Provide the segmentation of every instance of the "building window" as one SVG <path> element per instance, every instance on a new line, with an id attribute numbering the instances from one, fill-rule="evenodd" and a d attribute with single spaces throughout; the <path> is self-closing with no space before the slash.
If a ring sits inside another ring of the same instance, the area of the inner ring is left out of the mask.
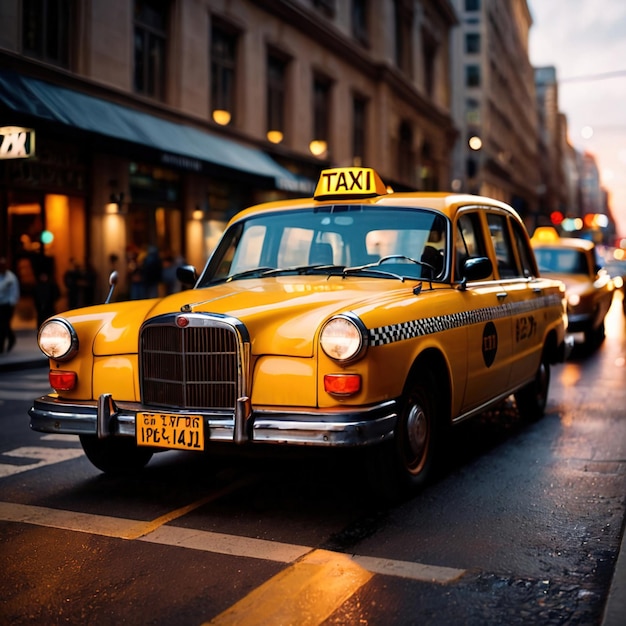
<path id="1" fill-rule="evenodd" d="M 465 11 L 470 12 L 480 11 L 480 0 L 465 0 Z"/>
<path id="2" fill-rule="evenodd" d="M 414 169 L 413 132 L 409 122 L 403 121 L 400 125 L 399 130 L 398 153 L 398 162 L 397 169 L 400 180 L 404 183 L 410 185 L 415 183 Z"/>
<path id="3" fill-rule="evenodd" d="M 167 44 L 167 28 L 169 13 L 169 0 L 135 0 L 134 13 L 134 88 L 137 93 L 163 100 L 165 96 L 166 60 Z"/>
<path id="4" fill-rule="evenodd" d="M 325 15 L 330 18 L 334 17 L 336 9 L 336 0 L 313 0 L 313 4 L 316 9 L 320 11 Z"/>
<path id="5" fill-rule="evenodd" d="M 476 65 L 468 65 L 465 72 L 466 76 L 465 81 L 466 87 L 480 87 L 480 67 Z"/>
<path id="6" fill-rule="evenodd" d="M 367 46 L 369 42 L 368 23 L 368 0 L 352 0 L 352 30 L 354 38 L 360 43 L 365 46 Z"/>
<path id="7" fill-rule="evenodd" d="M 314 79 L 313 84 L 313 138 L 310 145 L 310 151 L 316 156 L 322 158 L 326 157 L 328 148 L 330 121 L 330 104 L 331 82 L 327 77 L 317 75 Z"/>
<path id="8" fill-rule="evenodd" d="M 436 191 L 439 187 L 437 172 L 437 164 L 434 156 L 432 147 L 429 142 L 424 142 L 421 153 L 420 161 L 419 176 L 420 180 L 419 189 L 423 191 Z"/>
<path id="9" fill-rule="evenodd" d="M 76 9 L 73 0 L 24 0 L 22 8 L 22 42 L 24 54 L 61 67 L 70 69 L 71 57 L 71 42 L 76 39 L 73 32 Z"/>
<path id="10" fill-rule="evenodd" d="M 395 47 L 396 64 L 398 68 L 408 75 L 412 75 L 412 44 L 413 16 L 413 10 L 411 4 L 405 0 L 395 0 Z"/>
<path id="11" fill-rule="evenodd" d="M 267 62 L 267 137 L 270 142 L 275 143 L 279 143 L 284 139 L 285 113 L 286 85 L 286 76 L 287 60 L 282 56 L 275 53 L 269 52 Z"/>
<path id="12" fill-rule="evenodd" d="M 480 52 L 481 44 L 481 39 L 480 34 L 476 33 L 468 33 L 465 37 L 465 52 L 468 54 L 474 54 Z"/>
<path id="13" fill-rule="evenodd" d="M 353 118 L 352 143 L 353 165 L 358 166 L 366 165 L 365 145 L 366 141 L 366 129 L 367 99 L 356 94 L 353 98 Z"/>
<path id="14" fill-rule="evenodd" d="M 211 114 L 214 121 L 221 125 L 225 125 L 233 121 L 235 110 L 235 91 L 238 33 L 231 28 L 220 23 L 214 23 L 211 30 Z"/>
<path id="15" fill-rule="evenodd" d="M 480 105 L 479 101 L 472 98 L 466 99 L 465 114 L 465 121 L 468 126 L 479 126 L 481 122 Z"/>
<path id="16" fill-rule="evenodd" d="M 435 90 L 435 78 L 436 74 L 435 70 L 438 47 L 436 40 L 427 30 L 423 29 L 422 32 L 422 48 L 424 80 L 424 87 L 426 92 L 429 97 L 433 97 Z"/>

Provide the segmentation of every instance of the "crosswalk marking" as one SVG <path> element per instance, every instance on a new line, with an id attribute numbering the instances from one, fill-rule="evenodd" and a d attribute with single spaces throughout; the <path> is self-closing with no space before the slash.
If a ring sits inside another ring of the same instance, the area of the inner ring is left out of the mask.
<path id="1" fill-rule="evenodd" d="M 4 456 L 20 459 L 34 459 L 34 462 L 23 464 L 18 464 L 0 463 L 0 478 L 2 478 L 34 469 L 77 458 L 84 455 L 82 448 L 57 448 L 38 446 L 27 446 L 4 452 L 0 454 L 0 459 Z"/>
<path id="2" fill-rule="evenodd" d="M 309 562 L 315 564 L 315 558 L 328 559 L 320 553 L 336 555 L 336 559 L 349 561 L 365 571 L 392 576 L 442 584 L 450 583 L 465 574 L 465 570 L 410 562 L 317 550 L 310 546 L 291 544 L 174 526 L 163 525 L 145 534 L 147 526 L 155 526 L 150 522 L 106 516 L 6 502 L 0 502 L 0 520 L 68 530 L 128 540 L 136 540 L 203 551 L 291 564 L 297 562 L 310 553 L 317 553 L 318 557 L 310 557 Z M 171 518 L 171 516 L 161 516 L 162 520 Z"/>

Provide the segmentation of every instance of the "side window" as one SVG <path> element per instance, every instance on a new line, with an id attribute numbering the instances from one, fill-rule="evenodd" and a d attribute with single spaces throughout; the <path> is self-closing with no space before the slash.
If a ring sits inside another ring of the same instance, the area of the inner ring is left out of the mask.
<path id="1" fill-rule="evenodd" d="M 519 257 L 524 277 L 528 278 L 532 277 L 536 277 L 538 273 L 534 259 L 534 256 L 521 225 L 515 221 L 511 221 L 513 229 L 513 234 Z"/>
<path id="2" fill-rule="evenodd" d="M 462 270 L 464 262 L 469 258 L 473 258 L 486 256 L 485 248 L 481 233 L 479 217 L 477 213 L 464 213 L 458 218 L 455 233 L 455 240 L 454 244 L 456 279 L 459 279 L 462 275 Z"/>
<path id="3" fill-rule="evenodd" d="M 518 269 L 508 227 L 509 220 L 506 215 L 491 213 L 487 213 L 487 219 L 490 233 L 496 256 L 498 271 L 501 278 L 508 278 L 517 277 L 521 275 Z"/>

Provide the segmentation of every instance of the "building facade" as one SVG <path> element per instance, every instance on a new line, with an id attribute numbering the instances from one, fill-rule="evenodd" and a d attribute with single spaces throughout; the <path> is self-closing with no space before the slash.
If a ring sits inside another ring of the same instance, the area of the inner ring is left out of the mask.
<path id="1" fill-rule="evenodd" d="M 538 194 L 540 190 L 541 180 L 538 164 L 538 119 L 535 98 L 534 72 L 529 60 L 528 47 L 528 36 L 532 21 L 526 0 L 453 0 L 461 23 L 453 37 L 453 83 L 456 89 L 453 108 L 454 118 L 459 131 L 459 138 L 454 150 L 453 179 L 454 189 L 486 195 L 509 203 L 521 213 L 530 229 L 534 228 L 539 212 Z"/>
<path id="2" fill-rule="evenodd" d="M 230 217 L 244 206 L 281 197 L 310 195 L 320 170 L 329 166 L 360 164 L 376 167 L 386 182 L 398 188 L 431 189 L 447 187 L 456 129 L 451 115 L 450 34 L 457 18 L 449 0 L 117 0 L 4 0 L 0 6 L 0 201 L 0 247 L 18 274 L 24 296 L 18 309 L 19 323 L 33 324 L 32 295 L 41 272 L 52 274 L 63 291 L 56 310 L 103 300 L 110 270 L 121 273 L 117 298 L 130 297 L 135 265 L 147 250 L 157 248 L 165 266 L 183 261 L 202 267 Z"/>
<path id="3" fill-rule="evenodd" d="M 535 68 L 535 80 L 538 116 L 539 116 L 539 155 L 541 182 L 539 197 L 540 207 L 540 212 L 544 215 L 548 216 L 556 212 L 563 214 L 567 212 L 568 195 L 565 180 L 565 156 L 563 149 L 562 137 L 568 133 L 560 126 L 566 123 L 565 117 L 561 115 L 559 110 L 558 87 L 556 67 L 549 67 Z"/>

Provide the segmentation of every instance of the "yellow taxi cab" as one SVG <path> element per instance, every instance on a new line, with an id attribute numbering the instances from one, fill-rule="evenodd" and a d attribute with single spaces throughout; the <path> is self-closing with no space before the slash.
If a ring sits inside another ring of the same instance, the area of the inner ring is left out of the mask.
<path id="1" fill-rule="evenodd" d="M 50 383 L 54 392 L 35 400 L 29 412 L 34 431 L 77 434 L 88 459 L 103 472 L 121 473 L 141 469 L 156 451 L 171 449 L 214 451 L 216 446 L 231 450 L 278 446 L 358 447 L 365 453 L 365 470 L 390 486 L 418 488 L 424 484 L 445 445 L 449 427 L 478 414 L 514 394 L 522 415 L 539 418 L 546 407 L 551 365 L 564 359 L 566 318 L 563 283 L 540 277 L 527 233 L 518 214 L 507 204 L 483 197 L 445 193 L 392 193 L 372 168 L 336 168 L 322 172 L 313 198 L 287 200 L 250 207 L 233 217 L 199 277 L 190 266 L 180 268 L 179 278 L 194 288 L 159 299 L 110 303 L 72 311 L 48 319 L 39 330 L 39 346 L 50 359 Z"/>
<path id="2" fill-rule="evenodd" d="M 567 237 L 560 237 L 552 227 L 541 227 L 536 230 L 531 240 L 540 271 L 545 275 L 562 281 L 566 286 L 568 322 L 568 333 L 575 334 L 579 333 L 583 335 L 585 347 L 592 349 L 600 345 L 605 337 L 605 318 L 611 305 L 615 289 L 615 284 L 608 272 L 601 265 L 595 244 L 591 241 L 579 238 Z"/>

